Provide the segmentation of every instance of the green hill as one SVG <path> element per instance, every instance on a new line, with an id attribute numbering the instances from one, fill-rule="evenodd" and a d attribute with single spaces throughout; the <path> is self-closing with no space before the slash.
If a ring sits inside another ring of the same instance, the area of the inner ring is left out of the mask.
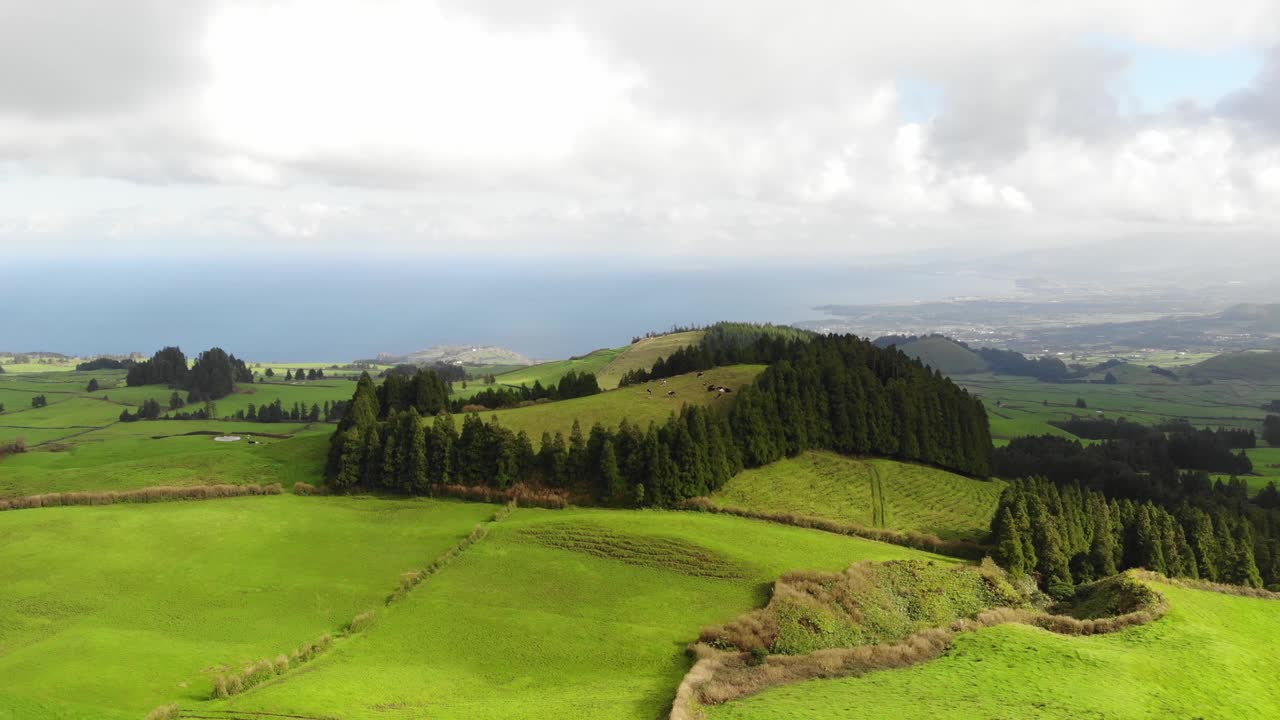
<path id="1" fill-rule="evenodd" d="M 958 375 L 985 372 L 989 369 L 987 363 L 976 353 L 953 340 L 940 336 L 927 336 L 897 346 L 902 352 L 947 375 Z"/>
<path id="2" fill-rule="evenodd" d="M 714 499 L 722 506 L 758 511 L 788 512 L 894 530 L 930 533 L 945 539 L 980 540 L 987 534 L 1004 482 L 975 480 L 930 467 L 879 459 L 868 460 L 851 458 L 828 452 L 806 452 L 797 457 L 740 473 L 716 493 Z"/>
<path id="3" fill-rule="evenodd" d="M 585 433 L 596 421 L 607 427 L 617 426 L 624 418 L 644 428 L 650 422 L 662 422 L 671 414 L 679 411 L 682 404 L 730 404 L 733 395 L 724 396 L 706 391 L 704 386 L 709 383 L 739 389 L 750 383 L 765 367 L 761 365 L 736 365 L 708 370 L 700 377 L 695 373 L 670 378 L 664 382 L 656 381 L 617 389 L 581 398 L 537 404 L 528 407 L 482 412 L 479 416 L 486 421 L 495 416 L 502 425 L 516 432 L 524 430 L 537 446 L 543 432 L 562 432 L 567 436 L 576 418 Z M 464 415 L 455 415 L 455 422 L 460 428 Z"/>
<path id="4" fill-rule="evenodd" d="M 1147 720 L 1158 718 L 1273 718 L 1280 707 L 1280 688 L 1271 680 L 1280 670 L 1280 657 L 1273 650 L 1280 637 L 1280 602 L 1177 587 L 1155 581 L 1150 585 L 1167 598 L 1170 612 L 1162 619 L 1115 633 L 1083 637 L 1063 635 L 1024 625 L 1008 624 L 960 634 L 944 657 L 908 668 L 871 673 L 859 678 L 808 681 L 773 689 L 710 709 L 710 720 L 765 720 L 837 717 L 850 720 L 941 717 L 969 720 L 996 718 Z"/>
<path id="5" fill-rule="evenodd" d="M 1210 358 L 1195 365 L 1190 368 L 1190 375 L 1197 379 L 1228 380 L 1243 380 L 1257 382 L 1280 382 L 1280 351 L 1244 351 L 1232 353 L 1226 353 Z"/>
<path id="6" fill-rule="evenodd" d="M 586 355 L 565 360 L 552 361 L 514 370 L 497 376 L 496 381 L 501 384 L 514 386 L 525 385 L 532 387 L 535 382 L 539 382 L 544 386 L 558 382 L 567 373 L 571 371 L 594 374 L 598 373 L 627 349 L 605 349 L 596 350 Z"/>
<path id="7" fill-rule="evenodd" d="M 600 386 L 607 389 L 617 387 L 622 375 L 629 371 L 640 369 L 649 370 L 660 357 L 668 357 L 673 352 L 683 347 L 697 344 L 704 335 L 704 331 L 689 331 L 642 339 L 621 350 L 618 355 L 597 373 Z"/>

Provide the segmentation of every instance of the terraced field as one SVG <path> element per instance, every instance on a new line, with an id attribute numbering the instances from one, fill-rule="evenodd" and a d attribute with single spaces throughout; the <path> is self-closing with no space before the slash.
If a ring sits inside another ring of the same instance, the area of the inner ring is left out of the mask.
<path id="1" fill-rule="evenodd" d="M 790 512 L 874 527 L 930 533 L 945 539 L 981 540 L 985 536 L 1004 484 L 1000 481 L 975 480 L 930 467 L 879 459 L 855 459 L 828 452 L 805 452 L 801 456 L 740 473 L 715 494 L 714 499 L 723 506 L 759 511 Z"/>

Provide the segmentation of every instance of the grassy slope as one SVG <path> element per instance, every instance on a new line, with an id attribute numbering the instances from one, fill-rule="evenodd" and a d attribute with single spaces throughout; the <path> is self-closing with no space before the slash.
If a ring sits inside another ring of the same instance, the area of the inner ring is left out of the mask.
<path id="1" fill-rule="evenodd" d="M 904 353 L 947 375 L 967 374 L 988 371 L 987 363 L 976 353 L 961 346 L 952 340 L 936 337 L 928 337 L 898 347 Z"/>
<path id="2" fill-rule="evenodd" d="M 275 655 L 336 628 L 359 612 L 378 606 L 404 570 L 421 567 L 492 513 L 492 506 L 427 501 L 405 502 L 342 498 L 302 498 L 286 496 L 193 502 L 44 509 L 0 512 L 0 717 L 28 720 L 136 720 L 161 702 L 180 699 L 185 705 L 208 694 L 212 684 L 205 667 Z"/>
<path id="3" fill-rule="evenodd" d="M 480 413 L 485 422 L 495 415 L 502 425 L 515 431 L 526 430 L 536 446 L 543 431 L 569 433 L 575 418 L 586 433 L 595 422 L 614 427 L 624 418 L 643 427 L 651 421 L 662 422 L 683 404 L 731 403 L 729 397 L 716 399 L 716 394 L 705 391 L 705 384 L 712 383 L 737 389 L 750 383 L 765 367 L 757 365 L 739 365 L 710 370 L 702 377 L 692 374 L 671 378 L 665 386 L 658 381 L 613 390 L 587 397 L 520 408 Z M 454 417 L 460 428 L 463 416 Z M 666 396 L 674 390 L 675 396 Z"/>
<path id="4" fill-rule="evenodd" d="M 0 466 L 0 496 L 17 496 L 52 492 L 125 489 L 161 485 L 189 485 L 211 483 L 283 483 L 287 487 L 298 481 L 319 483 L 331 428 L 325 425 L 288 440 L 260 439 L 261 444 L 214 442 L 210 436 L 165 437 L 157 440 L 151 436 L 202 430 L 286 433 L 301 431 L 303 427 L 295 424 L 260 425 L 247 423 L 157 421 L 120 424 L 78 436 L 69 450 L 62 452 L 32 451 L 5 459 Z"/>
<path id="5" fill-rule="evenodd" d="M 584 356 L 572 359 L 548 362 L 515 370 L 495 377 L 499 384 L 517 386 L 524 384 L 532 387 L 535 382 L 541 382 L 544 386 L 559 382 L 560 378 L 570 371 L 595 374 L 616 359 L 626 349 L 598 349 Z"/>
<path id="6" fill-rule="evenodd" d="M 643 339 L 625 348 L 606 366 L 597 373 L 601 388 L 616 388 L 622 375 L 629 371 L 639 369 L 649 370 L 660 357 L 669 357 L 674 351 L 686 346 L 697 344 L 705 333 L 701 331 L 690 331 Z"/>
<path id="7" fill-rule="evenodd" d="M 1226 353 L 1203 361 L 1188 369 L 1193 377 L 1221 380 L 1233 379 L 1260 382 L 1280 382 L 1280 352 L 1270 351 L 1246 351 L 1244 352 Z"/>
<path id="8" fill-rule="evenodd" d="M 715 500 L 726 506 L 757 510 L 792 512 L 877 527 L 933 533 L 945 539 L 981 539 L 986 533 L 1004 483 L 971 479 L 934 468 L 885 460 L 860 460 L 825 452 L 806 452 L 795 458 L 743 472 L 716 493 Z"/>
<path id="9" fill-rule="evenodd" d="M 361 719 L 454 718 L 477 720 L 518 717 L 533 720 L 570 717 L 651 720 L 662 716 L 689 662 L 683 651 L 702 627 L 763 604 L 766 585 L 784 571 L 799 568 L 839 569 L 856 560 L 926 556 L 920 553 L 884 544 L 731 517 L 688 513 L 587 510 L 548 511 L 521 509 L 448 568 L 385 613 L 373 628 L 300 675 L 208 708 Z M 714 567 L 734 567 L 739 577 L 717 579 L 532 543 L 523 532 L 542 527 L 561 532 L 570 524 L 648 545 L 654 536 L 677 539 L 724 558 Z"/>
<path id="10" fill-rule="evenodd" d="M 1280 671 L 1280 657 L 1273 650 L 1280 637 L 1280 602 L 1228 596 L 1158 584 L 1172 606 L 1166 619 L 1108 636 L 1067 637 L 1024 626 L 1001 626 L 959 636 L 953 649 L 941 659 L 905 670 L 877 672 L 861 678 L 815 681 L 779 688 L 713 709 L 712 720 L 751 720 L 834 717 L 853 719 L 894 717 L 1009 718 L 1151 720 L 1167 718 L 1272 718 L 1280 704 L 1280 689 L 1272 680 Z"/>

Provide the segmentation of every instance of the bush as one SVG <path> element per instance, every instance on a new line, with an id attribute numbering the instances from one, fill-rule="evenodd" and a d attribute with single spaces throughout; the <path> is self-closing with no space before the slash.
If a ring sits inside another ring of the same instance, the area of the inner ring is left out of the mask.
<path id="1" fill-rule="evenodd" d="M 175 703 L 170 704 L 157 707 L 147 714 L 146 720 L 177 720 L 179 717 L 179 705 Z"/>
<path id="2" fill-rule="evenodd" d="M 371 610 L 366 612 L 356 615 L 348 624 L 344 632 L 349 635 L 359 633 L 368 627 L 373 621 L 375 616 L 375 612 Z"/>
<path id="3" fill-rule="evenodd" d="M 324 494 L 323 493 L 322 489 L 309 483 L 303 482 L 296 482 L 292 488 L 293 494 L 301 496 L 311 496 Z"/>

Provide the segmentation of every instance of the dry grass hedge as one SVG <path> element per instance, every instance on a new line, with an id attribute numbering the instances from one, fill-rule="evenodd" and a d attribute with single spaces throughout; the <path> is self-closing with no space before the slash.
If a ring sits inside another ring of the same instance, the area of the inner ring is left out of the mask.
<path id="1" fill-rule="evenodd" d="M 448 549 L 424 568 L 402 573 L 400 579 L 400 585 L 386 598 L 385 603 L 389 605 L 398 600 L 422 582 L 438 572 L 452 562 L 468 548 L 485 537 L 488 531 L 485 525 L 481 524 L 475 526 L 470 534 Z M 514 507 L 509 505 L 506 509 L 506 515 L 499 511 L 494 518 L 495 522 L 505 518 Z"/>
<path id="2" fill-rule="evenodd" d="M 20 437 L 8 443 L 0 443 L 0 460 L 10 455 L 18 454 L 26 452 L 26 443 L 25 438 Z"/>
<path id="3" fill-rule="evenodd" d="M 552 509 L 562 509 L 568 506 L 568 495 L 565 491 L 533 489 L 521 483 L 507 489 L 499 489 L 481 486 L 443 485 L 435 490 L 436 495 L 474 501 L 505 503 L 514 501 L 520 507 L 536 507 Z"/>
<path id="4" fill-rule="evenodd" d="M 147 714 L 145 720 L 178 720 L 180 711 L 178 703 L 173 703 L 157 707 Z"/>
<path id="5" fill-rule="evenodd" d="M 292 488 L 292 492 L 296 495 L 303 496 L 314 496 L 327 494 L 326 488 L 318 487 L 309 483 L 303 482 L 295 482 Z"/>
<path id="6" fill-rule="evenodd" d="M 119 503 L 145 503 L 187 500 L 201 500 L 248 496 L 279 495 L 284 491 L 279 482 L 266 485 L 236 485 L 224 484 L 181 487 L 163 486 L 121 491 L 77 492 L 53 493 L 5 499 L 0 499 L 0 511 L 64 506 L 109 505 Z"/>
<path id="7" fill-rule="evenodd" d="M 257 661 L 245 664 L 239 672 L 225 672 L 214 676 L 212 697 L 216 699 L 231 697 L 248 690 L 255 686 L 270 680 L 314 659 L 332 647 L 333 638 L 327 633 L 314 641 L 305 643 L 296 649 L 291 656 L 279 655 L 274 659 L 265 658 Z M 174 705 L 174 716 L 176 718 L 177 706 Z M 368 615 L 371 621 L 372 612 L 363 614 Z M 163 720 L 169 716 L 157 716 Z"/>
<path id="8" fill-rule="evenodd" d="M 684 501 L 677 505 L 679 509 L 731 515 L 863 538 L 964 559 L 977 560 L 991 553 L 992 548 L 975 542 L 960 540 L 944 540 L 935 535 L 911 531 L 904 532 L 886 529 L 870 528 L 853 523 L 837 521 L 794 513 L 758 511 L 721 506 L 708 497 L 696 497 Z"/>

